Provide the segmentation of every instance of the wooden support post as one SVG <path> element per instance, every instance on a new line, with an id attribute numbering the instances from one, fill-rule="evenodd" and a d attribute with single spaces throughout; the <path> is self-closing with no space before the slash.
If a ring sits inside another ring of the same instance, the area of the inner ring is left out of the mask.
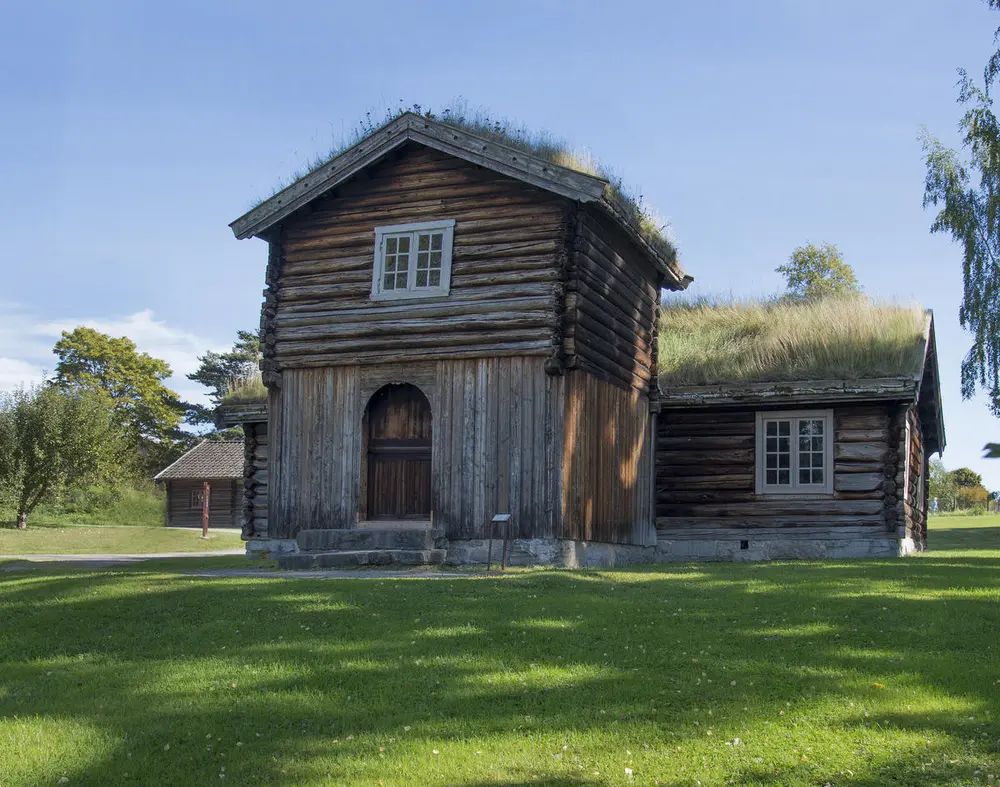
<path id="1" fill-rule="evenodd" d="M 210 485 L 208 481 L 204 481 L 203 484 L 202 507 L 202 537 L 206 539 L 208 535 L 209 521 Z"/>

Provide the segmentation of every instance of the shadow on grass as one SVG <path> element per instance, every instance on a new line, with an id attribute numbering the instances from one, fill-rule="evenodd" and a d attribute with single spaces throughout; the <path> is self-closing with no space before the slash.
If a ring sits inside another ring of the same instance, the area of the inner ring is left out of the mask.
<path id="1" fill-rule="evenodd" d="M 93 574 L 1 575 L 0 715 L 73 721 L 104 736 L 108 750 L 87 754 L 83 763 L 59 770 L 59 760 L 23 772 L 20 784 L 50 784 L 65 772 L 72 783 L 218 784 L 221 766 L 229 784 L 363 783 L 494 783 L 605 784 L 624 778 L 624 764 L 609 778 L 605 760 L 630 747 L 639 771 L 678 784 L 730 779 L 739 784 L 933 784 L 972 776 L 973 761 L 997 759 L 999 559 L 941 556 L 902 561 L 674 566 L 625 572 L 535 572 L 498 579 L 385 580 L 212 580 L 162 576 L 139 570 Z M 829 748 L 840 764 L 801 760 L 798 750 L 772 752 L 791 735 Z M 472 750 L 492 742 L 505 751 L 495 779 L 476 769 Z M 432 756 L 431 749 L 460 753 L 464 770 Z M 739 758 L 722 743 L 739 735 L 745 742 Z M 893 738 L 894 745 L 868 747 L 867 738 Z M 690 765 L 670 760 L 679 746 Z M 938 697 L 937 708 L 919 704 Z"/>

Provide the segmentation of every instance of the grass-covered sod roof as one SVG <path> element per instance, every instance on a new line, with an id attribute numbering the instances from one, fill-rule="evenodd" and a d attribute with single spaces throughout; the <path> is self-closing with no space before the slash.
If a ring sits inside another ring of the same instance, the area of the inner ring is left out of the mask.
<path id="1" fill-rule="evenodd" d="M 779 299 L 759 301 L 672 300 L 663 306 L 659 331 L 659 384 L 662 389 L 689 385 L 816 380 L 853 380 L 886 377 L 912 377 L 921 373 L 927 313 L 920 307 L 876 303 L 861 297 L 805 303 Z"/>
<path id="2" fill-rule="evenodd" d="M 257 201 L 253 207 L 260 205 L 293 183 L 322 167 L 348 150 L 376 134 L 397 118 L 407 113 L 413 113 L 520 151 L 538 159 L 607 181 L 610 191 L 625 214 L 624 218 L 653 249 L 669 263 L 676 263 L 677 253 L 675 245 L 668 232 L 668 223 L 633 189 L 628 187 L 617 173 L 587 152 L 574 149 L 567 141 L 542 130 L 536 130 L 471 106 L 465 100 L 459 99 L 440 111 L 434 111 L 417 104 L 410 106 L 401 105 L 387 110 L 381 122 L 370 112 L 347 133 L 343 135 L 329 151 L 313 158 L 309 163 L 278 184 L 269 197 Z"/>

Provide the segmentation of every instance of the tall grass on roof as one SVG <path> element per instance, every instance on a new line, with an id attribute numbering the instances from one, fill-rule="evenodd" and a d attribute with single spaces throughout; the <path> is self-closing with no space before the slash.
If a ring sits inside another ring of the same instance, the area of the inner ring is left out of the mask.
<path id="1" fill-rule="evenodd" d="M 221 405 L 254 404 L 259 404 L 267 401 L 267 389 L 263 383 L 260 372 L 256 372 L 243 377 L 231 378 L 226 385 L 226 390 L 221 399 Z"/>
<path id="2" fill-rule="evenodd" d="M 574 150 L 566 141 L 543 130 L 533 130 L 521 124 L 493 115 L 481 108 L 470 106 L 465 99 L 459 98 L 438 112 L 418 104 L 407 106 L 403 104 L 387 109 L 382 121 L 370 111 L 326 153 L 318 156 L 276 187 L 270 197 L 370 136 L 406 112 L 413 112 L 516 149 L 566 168 L 607 180 L 613 197 L 624 217 L 657 253 L 672 264 L 677 258 L 676 246 L 669 232 L 669 223 L 646 203 L 642 195 L 627 187 L 617 174 L 586 151 Z M 265 201 L 260 199 L 253 208 Z"/>
<path id="3" fill-rule="evenodd" d="M 663 391 L 676 386 L 753 382 L 915 376 L 921 369 L 925 312 L 917 306 L 903 306 L 874 302 L 860 296 L 801 303 L 784 299 L 715 301 L 706 299 L 668 301 L 661 313 L 659 340 L 659 383 Z"/>

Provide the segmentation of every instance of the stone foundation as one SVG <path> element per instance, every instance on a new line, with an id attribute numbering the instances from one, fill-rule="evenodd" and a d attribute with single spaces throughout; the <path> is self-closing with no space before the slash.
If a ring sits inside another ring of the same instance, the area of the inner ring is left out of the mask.
<path id="1" fill-rule="evenodd" d="M 298 546 L 295 539 L 285 539 L 256 538 L 245 541 L 247 557 L 274 557 L 278 555 L 293 553 L 298 551 Z"/>
<path id="2" fill-rule="evenodd" d="M 512 539 L 508 544 L 508 566 L 551 566 L 569 568 L 612 568 L 654 563 L 705 561 L 759 561 L 807 559 L 894 558 L 922 551 L 922 546 L 911 538 L 897 538 L 890 535 L 884 538 L 830 539 L 662 539 L 654 546 L 648 547 L 558 539 Z M 489 554 L 489 540 L 452 540 L 448 542 L 445 563 L 451 565 L 486 565 Z M 276 557 L 298 553 L 305 555 L 295 539 L 253 539 L 246 542 L 247 557 Z M 492 564 L 500 565 L 504 541 L 498 539 L 492 542 Z"/>
<path id="3" fill-rule="evenodd" d="M 516 539 L 509 542 L 508 565 L 515 566 L 547 565 L 570 568 L 610 568 L 652 563 L 704 561 L 756 561 L 810 559 L 893 558 L 919 551 L 919 546 L 911 539 L 887 538 L 840 539 L 662 539 L 654 546 L 646 547 L 605 543 L 554 539 Z M 486 564 L 489 540 L 451 540 L 446 563 L 454 565 Z M 498 565 L 503 547 L 503 540 L 494 540 L 492 561 Z"/>

